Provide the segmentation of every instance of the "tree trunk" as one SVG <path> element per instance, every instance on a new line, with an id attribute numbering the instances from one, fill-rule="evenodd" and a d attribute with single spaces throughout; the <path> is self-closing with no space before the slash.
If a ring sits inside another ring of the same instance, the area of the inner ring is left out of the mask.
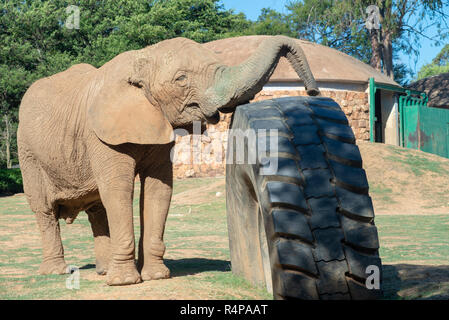
<path id="1" fill-rule="evenodd" d="M 5 126 L 6 128 L 5 137 L 6 157 L 6 164 L 8 169 L 11 169 L 12 167 L 11 155 L 10 148 L 11 138 L 10 127 L 10 123 L 8 115 L 4 115 Z"/>
<path id="2" fill-rule="evenodd" d="M 383 40 L 382 53 L 383 51 L 383 69 L 385 74 L 390 78 L 394 80 L 393 63 L 393 52 L 392 41 L 392 37 L 390 32 L 385 32 L 385 34 Z"/>
<path id="3" fill-rule="evenodd" d="M 370 61 L 370 65 L 377 70 L 384 73 L 388 77 L 394 80 L 393 63 L 393 49 L 392 45 L 393 37 L 393 32 L 385 22 L 385 16 L 390 17 L 391 21 L 392 9 L 392 1 L 387 2 L 386 0 L 382 1 L 379 13 L 380 14 L 379 19 L 381 25 L 381 29 L 374 29 L 370 30 L 370 39 L 372 51 L 372 56 Z"/>
<path id="4" fill-rule="evenodd" d="M 380 29 L 381 30 L 374 30 L 374 29 L 370 31 L 370 37 L 372 52 L 372 56 L 370 61 L 370 65 L 378 71 L 383 73 L 390 78 L 394 80 L 393 63 L 393 56 L 392 37 L 390 32 L 384 32 Z"/>
<path id="5" fill-rule="evenodd" d="M 382 44 L 379 40 L 380 30 L 372 29 L 370 32 L 370 39 L 372 51 L 372 56 L 370 61 L 370 65 L 374 68 L 380 72 L 382 71 Z"/>

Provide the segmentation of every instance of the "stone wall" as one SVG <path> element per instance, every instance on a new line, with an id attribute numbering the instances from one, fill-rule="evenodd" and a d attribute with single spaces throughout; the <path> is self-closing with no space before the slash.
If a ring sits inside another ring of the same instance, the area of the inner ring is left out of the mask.
<path id="1" fill-rule="evenodd" d="M 225 174 L 225 160 L 227 141 L 227 131 L 231 118 L 231 114 L 221 114 L 221 121 L 216 125 L 207 125 L 207 132 L 208 136 L 194 136 L 190 135 L 182 137 L 178 137 L 174 153 L 174 175 L 176 178 L 218 176 Z M 364 92 L 348 91 L 340 91 L 322 90 L 320 95 L 334 99 L 342 108 L 348 118 L 350 124 L 358 141 L 365 140 L 369 140 L 370 136 L 369 131 L 369 103 L 368 94 Z M 281 91 L 261 91 L 255 98 L 253 102 L 289 96 L 305 96 L 306 92 L 302 90 L 285 90 Z"/>

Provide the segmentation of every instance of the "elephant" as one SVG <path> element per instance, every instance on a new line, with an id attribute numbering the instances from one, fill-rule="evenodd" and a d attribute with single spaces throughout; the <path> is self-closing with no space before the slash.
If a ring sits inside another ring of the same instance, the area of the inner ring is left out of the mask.
<path id="1" fill-rule="evenodd" d="M 75 65 L 64 71 L 34 82 L 23 96 L 19 110 L 19 124 L 17 136 L 20 168 L 22 172 L 25 196 L 36 218 L 42 241 L 43 260 L 39 268 L 39 274 L 63 274 L 67 272 L 60 232 L 59 219 L 71 224 L 81 210 L 87 213 L 94 239 L 97 274 L 106 275 L 107 285 L 130 285 L 143 281 L 169 278 L 170 272 L 163 262 L 165 247 L 163 239 L 166 221 L 172 195 L 173 177 L 170 151 L 174 145 L 174 128 L 191 128 L 194 121 L 216 124 L 220 118 L 219 112 L 232 112 L 238 105 L 249 101 L 261 90 L 272 74 L 280 58 L 286 57 L 304 83 L 309 95 L 318 95 L 319 91 L 302 49 L 294 39 L 283 36 L 271 36 L 262 42 L 256 52 L 240 65 L 228 66 L 220 62 L 216 54 L 194 41 L 184 38 L 172 38 L 141 49 L 121 53 L 99 68 L 86 64 Z M 133 226 L 133 189 L 138 174 L 141 184 L 140 209 L 140 235 L 136 262 L 136 253 Z"/>

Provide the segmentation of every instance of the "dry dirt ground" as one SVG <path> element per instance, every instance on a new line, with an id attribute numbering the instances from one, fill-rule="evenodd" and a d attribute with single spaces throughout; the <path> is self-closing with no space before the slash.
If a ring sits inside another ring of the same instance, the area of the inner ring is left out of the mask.
<path id="1" fill-rule="evenodd" d="M 23 195 L 0 197 L 0 299 L 271 299 L 270 295 L 261 287 L 255 287 L 231 272 L 227 237 L 224 177 L 211 178 L 195 178 L 176 181 L 173 200 L 170 210 L 165 238 L 167 246 L 166 261 L 172 272 L 172 279 L 146 282 L 138 285 L 122 287 L 107 287 L 102 276 L 95 273 L 92 236 L 86 215 L 81 213 L 73 225 L 60 221 L 67 263 L 80 267 L 80 290 L 70 290 L 66 288 L 66 275 L 39 276 L 37 272 L 41 257 L 40 241 L 33 215 L 29 208 Z M 449 160 L 417 151 L 377 144 L 364 143 L 359 145 L 370 185 L 370 193 L 374 203 L 381 247 L 380 254 L 383 264 L 383 286 L 385 299 L 449 299 Z M 139 188 L 137 184 L 134 203 L 135 213 L 135 234 L 139 235 L 138 216 L 138 204 Z"/>

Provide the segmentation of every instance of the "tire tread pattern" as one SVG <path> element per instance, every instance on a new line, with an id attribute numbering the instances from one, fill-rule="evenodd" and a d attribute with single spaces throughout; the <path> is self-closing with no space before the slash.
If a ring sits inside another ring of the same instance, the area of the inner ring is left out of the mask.
<path id="1" fill-rule="evenodd" d="M 280 128 L 283 149 L 293 153 L 295 149 L 298 160 L 290 159 L 283 161 L 279 173 L 269 177 L 258 177 L 256 189 L 266 192 L 269 204 L 261 204 L 269 207 L 275 235 L 267 235 L 269 239 L 276 239 L 273 244 L 278 261 L 272 268 L 274 282 L 278 282 L 274 296 L 282 298 L 317 299 L 375 299 L 381 294 L 380 290 L 368 290 L 363 283 L 367 276 L 365 272 L 367 265 L 376 265 L 381 268 L 377 230 L 374 224 L 374 214 L 371 199 L 368 194 L 368 185 L 359 150 L 355 143 L 355 138 L 344 113 L 332 99 L 312 97 L 298 97 L 267 100 L 253 104 L 244 110 L 246 115 L 254 113 L 263 114 L 266 110 L 267 119 L 275 114 L 278 118 L 263 120 L 258 117 L 250 122 L 250 127 L 254 129 Z M 289 184 L 280 176 L 303 177 L 302 184 Z M 257 108 L 263 105 L 264 112 Z M 285 135 L 290 136 L 287 141 Z"/>

